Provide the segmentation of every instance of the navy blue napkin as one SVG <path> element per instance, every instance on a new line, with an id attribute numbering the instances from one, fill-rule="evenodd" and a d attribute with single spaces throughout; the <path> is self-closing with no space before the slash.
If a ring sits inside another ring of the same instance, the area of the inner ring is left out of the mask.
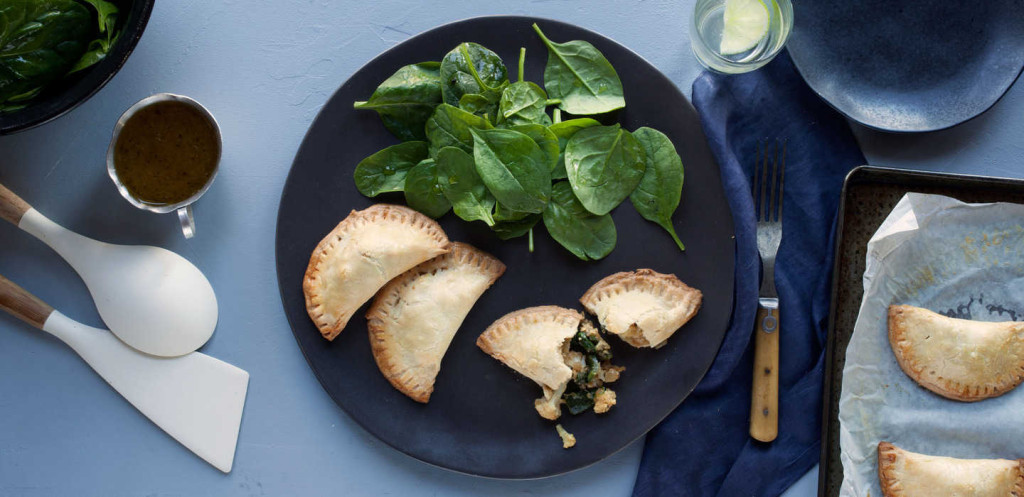
<path id="1" fill-rule="evenodd" d="M 633 496 L 777 496 L 818 462 L 820 451 L 821 393 L 833 253 L 832 235 L 843 179 L 851 168 L 866 163 L 847 122 L 810 90 L 797 73 L 787 53 L 782 53 L 766 67 L 748 74 L 732 76 L 704 73 L 693 83 L 693 100 L 712 150 L 720 166 L 723 184 L 733 215 L 736 234 L 735 307 L 730 325 L 718 356 L 706 376 L 687 400 L 648 436 Z M 758 147 L 766 140 L 786 141 L 786 168 L 784 192 L 783 235 L 775 272 L 780 302 L 780 414 L 778 439 L 766 445 L 748 437 L 753 349 L 752 335 L 760 280 L 751 185 Z"/>

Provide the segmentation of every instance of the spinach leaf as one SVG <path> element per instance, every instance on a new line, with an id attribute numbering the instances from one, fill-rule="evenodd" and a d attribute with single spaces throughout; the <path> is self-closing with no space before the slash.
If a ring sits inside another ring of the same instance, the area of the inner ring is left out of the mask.
<path id="1" fill-rule="evenodd" d="M 491 129 L 492 125 L 487 119 L 470 113 L 447 104 L 439 104 L 424 126 L 429 144 L 429 153 L 434 158 L 440 149 L 447 146 L 454 146 L 462 149 L 467 152 L 473 152 L 473 137 L 470 129 Z"/>
<path id="2" fill-rule="evenodd" d="M 478 94 L 465 94 L 460 98 L 458 107 L 462 110 L 486 119 L 493 125 L 497 120 L 498 105 L 494 102 L 490 101 L 482 95 Z"/>
<path id="3" fill-rule="evenodd" d="M 579 131 L 567 142 L 564 160 L 569 181 L 576 196 L 588 211 L 599 215 L 608 213 L 630 194 L 643 178 L 646 166 L 644 152 L 639 143 L 629 132 L 615 126 L 593 126 Z"/>
<path id="4" fill-rule="evenodd" d="M 362 160 L 356 167 L 354 173 L 355 184 L 360 193 L 369 197 L 373 197 L 381 193 L 403 191 L 408 171 L 428 157 L 428 150 L 426 142 L 420 141 L 410 141 L 385 148 Z"/>
<path id="5" fill-rule="evenodd" d="M 477 170 L 487 187 L 497 200 L 507 207 L 520 212 L 538 213 L 543 211 L 551 191 L 550 169 L 545 155 L 531 138 L 517 131 L 504 129 L 482 130 L 470 129 L 474 139 L 473 152 Z"/>
<path id="6" fill-rule="evenodd" d="M 501 92 L 508 83 L 507 69 L 502 60 L 496 53 L 476 43 L 466 42 L 452 49 L 441 61 L 440 72 L 444 102 L 457 107 L 463 95 L 470 94 L 479 94 L 491 102 L 497 102 L 500 98 Z"/>
<path id="7" fill-rule="evenodd" d="M 0 4 L 0 104 L 5 106 L 12 100 L 22 102 L 35 95 L 39 89 L 64 76 L 85 52 L 90 40 L 95 34 L 94 22 L 88 9 L 74 0 L 6 0 Z"/>
<path id="8" fill-rule="evenodd" d="M 594 126 L 600 126 L 600 122 L 590 118 L 578 118 L 567 121 L 560 121 L 550 126 L 549 129 L 558 139 L 559 154 L 557 163 L 552 175 L 552 179 L 564 179 L 568 177 L 565 168 L 564 154 L 566 145 L 569 139 L 579 130 Z"/>
<path id="9" fill-rule="evenodd" d="M 426 139 L 424 127 L 428 119 L 434 112 L 435 107 L 442 101 L 441 82 L 438 62 L 425 62 L 405 66 L 381 83 L 368 100 L 355 102 L 354 109 L 369 109 L 377 111 L 387 129 L 398 138 L 405 141 Z"/>
<path id="10" fill-rule="evenodd" d="M 555 43 L 548 39 L 536 24 L 532 26 L 549 50 L 549 55 L 544 74 L 544 85 L 550 97 L 561 100 L 560 108 L 569 113 L 579 115 L 600 114 L 623 108 L 625 103 L 621 81 L 612 65 L 591 43 L 579 40 L 562 43 Z"/>
<path id="11" fill-rule="evenodd" d="M 646 170 L 640 183 L 630 196 L 633 205 L 641 216 L 660 225 L 668 232 L 681 250 L 685 250 L 685 246 L 678 237 L 672 223 L 672 216 L 680 201 L 684 177 L 684 168 L 680 157 L 670 139 L 659 131 L 645 126 L 634 131 L 633 135 L 645 151 L 646 161 Z"/>
<path id="12" fill-rule="evenodd" d="M 551 118 L 546 114 L 547 96 L 543 89 L 530 81 L 519 81 L 508 86 L 501 95 L 498 110 L 498 123 L 509 127 L 524 124 L 534 124 L 551 125 Z"/>
<path id="13" fill-rule="evenodd" d="M 496 203 L 493 216 L 496 221 L 514 221 L 521 220 L 532 214 L 530 213 L 516 211 L 505 206 L 500 203 Z"/>
<path id="14" fill-rule="evenodd" d="M 477 172 L 473 157 L 468 153 L 456 147 L 444 147 L 437 153 L 436 162 L 438 183 L 444 195 L 451 204 L 454 212 L 457 216 L 466 221 L 482 220 L 489 226 L 496 224 L 491 212 L 496 202 L 488 190 Z"/>
<path id="15" fill-rule="evenodd" d="M 404 188 L 406 203 L 412 208 L 433 218 L 442 217 L 452 206 L 445 196 L 441 187 L 438 183 L 437 167 L 434 160 L 426 159 L 410 169 L 407 174 Z"/>
<path id="16" fill-rule="evenodd" d="M 559 156 L 558 141 L 557 137 L 545 126 L 538 124 L 526 124 L 511 127 L 510 129 L 524 134 L 531 138 L 537 144 L 541 151 L 545 156 L 550 170 L 554 173 Z"/>
<path id="17" fill-rule="evenodd" d="M 589 213 L 575 196 L 569 182 L 561 181 L 553 184 L 550 201 L 543 214 L 544 224 L 552 238 L 583 261 L 600 259 L 610 254 L 616 243 L 616 230 L 611 216 L 607 214 L 599 216 Z"/>
<path id="18" fill-rule="evenodd" d="M 492 228 L 497 235 L 501 240 L 507 240 L 523 236 L 530 232 L 535 225 L 541 220 L 542 216 L 539 214 L 527 214 L 519 219 L 502 221 L 498 221 L 495 215 L 496 223 Z"/>
<path id="19" fill-rule="evenodd" d="M 103 0 L 82 0 L 92 6 L 97 11 L 98 30 L 103 37 L 95 39 L 88 45 L 86 53 L 79 59 L 69 72 L 69 74 L 88 68 L 104 59 L 121 33 L 115 31 L 119 13 L 117 6 L 110 2 Z"/>

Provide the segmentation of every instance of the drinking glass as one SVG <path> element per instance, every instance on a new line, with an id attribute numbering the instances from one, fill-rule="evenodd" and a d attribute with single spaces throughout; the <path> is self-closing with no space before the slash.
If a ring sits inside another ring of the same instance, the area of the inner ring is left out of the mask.
<path id="1" fill-rule="evenodd" d="M 723 54 L 721 48 L 724 26 L 724 17 L 727 0 L 697 0 L 695 6 L 690 28 L 691 46 L 696 57 L 703 66 L 715 72 L 733 74 L 748 72 L 759 68 L 771 61 L 785 45 L 793 25 L 793 12 L 790 0 L 750 0 L 746 3 L 754 2 L 763 5 L 768 15 L 767 31 L 751 48 L 735 53 Z"/>

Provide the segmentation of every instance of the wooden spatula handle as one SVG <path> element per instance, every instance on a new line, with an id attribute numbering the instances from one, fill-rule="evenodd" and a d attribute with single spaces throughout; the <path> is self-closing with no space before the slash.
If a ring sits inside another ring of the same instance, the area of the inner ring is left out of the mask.
<path id="1" fill-rule="evenodd" d="M 764 442 L 774 441 L 778 433 L 778 393 L 779 339 L 780 325 L 778 307 L 769 308 L 759 304 L 755 326 L 755 349 L 752 398 L 750 420 L 750 434 L 754 439 Z"/>
<path id="2" fill-rule="evenodd" d="M 17 226 L 26 212 L 31 208 L 26 202 L 1 184 L 0 185 L 0 218 L 8 221 Z"/>
<path id="3" fill-rule="evenodd" d="M 53 308 L 8 279 L 0 275 L 0 308 L 37 328 L 42 329 L 47 319 L 53 311 Z"/>

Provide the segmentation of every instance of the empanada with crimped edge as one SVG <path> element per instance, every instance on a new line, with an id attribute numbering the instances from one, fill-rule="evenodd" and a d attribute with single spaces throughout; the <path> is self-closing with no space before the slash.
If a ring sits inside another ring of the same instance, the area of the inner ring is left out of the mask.
<path id="1" fill-rule="evenodd" d="M 432 219 L 407 207 L 385 204 L 377 204 L 361 211 L 353 211 L 319 243 L 313 252 L 302 283 L 308 314 L 326 339 L 332 340 L 344 329 L 352 314 L 393 278 L 419 264 L 448 251 L 449 241 L 441 227 Z"/>
<path id="2" fill-rule="evenodd" d="M 920 454 L 907 451 L 883 441 L 878 444 L 878 473 L 880 486 L 885 497 L 1024 497 L 1024 459 L 1013 460 L 997 459 L 960 459 Z"/>
<path id="3" fill-rule="evenodd" d="M 1024 322 L 985 322 L 951 318 L 925 309 L 904 305 L 889 306 L 888 317 L 889 341 L 897 361 L 904 372 L 923 387 L 949 399 L 970 402 L 998 396 L 1010 391 L 1024 380 Z"/>
<path id="4" fill-rule="evenodd" d="M 391 281 L 378 294 L 367 313 L 370 342 L 374 357 L 382 373 L 396 389 L 418 402 L 428 403 L 444 355 L 466 316 L 479 298 L 505 271 L 505 265 L 494 257 L 467 244 L 452 242 L 449 252 L 420 264 Z"/>
<path id="5" fill-rule="evenodd" d="M 541 386 L 545 395 L 535 401 L 535 407 L 540 415 L 548 419 L 557 419 L 561 413 L 559 403 L 563 392 L 572 377 L 572 370 L 565 362 L 563 351 L 568 345 L 568 341 L 576 334 L 583 319 L 582 314 L 577 311 L 556 306 L 538 306 L 515 311 L 498 319 L 481 334 L 476 343 L 485 352 Z"/>
<path id="6" fill-rule="evenodd" d="M 698 290 L 687 286 L 674 275 L 658 273 L 650 269 L 639 269 L 633 272 L 622 272 L 613 274 L 597 282 L 579 300 L 587 310 L 596 316 L 603 329 L 617 336 L 634 347 L 645 347 L 658 348 L 664 345 L 670 337 L 696 314 L 702 304 L 702 293 Z"/>

